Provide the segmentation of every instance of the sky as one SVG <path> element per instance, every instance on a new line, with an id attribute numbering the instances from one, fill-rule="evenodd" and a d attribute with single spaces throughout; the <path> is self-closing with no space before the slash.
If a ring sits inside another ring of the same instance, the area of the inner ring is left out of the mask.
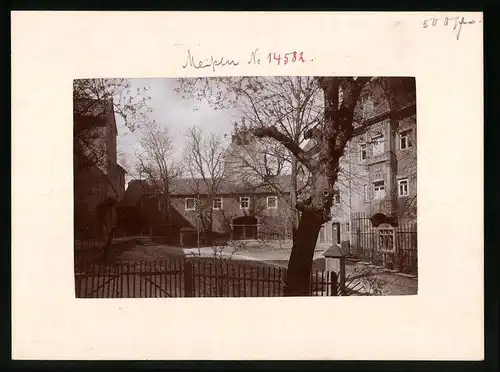
<path id="1" fill-rule="evenodd" d="M 192 99 L 183 99 L 181 94 L 173 91 L 177 84 L 176 79 L 157 78 L 159 79 L 129 79 L 132 86 L 131 91 L 135 91 L 137 87 L 141 88 L 148 85 L 151 89 L 147 93 L 151 98 L 149 104 L 153 111 L 150 115 L 150 119 L 155 120 L 158 124 L 167 126 L 173 139 L 174 149 L 176 157 L 181 156 L 185 141 L 185 131 L 194 125 L 202 129 L 205 134 L 212 133 L 223 135 L 232 131 L 234 122 L 239 119 L 238 115 L 228 110 L 214 111 L 207 103 Z M 134 161 L 134 148 L 138 148 L 138 142 L 142 135 L 141 129 L 137 129 L 132 132 L 125 126 L 122 118 L 116 114 L 118 133 L 117 142 L 119 163 L 124 163 L 125 168 L 130 167 Z"/>

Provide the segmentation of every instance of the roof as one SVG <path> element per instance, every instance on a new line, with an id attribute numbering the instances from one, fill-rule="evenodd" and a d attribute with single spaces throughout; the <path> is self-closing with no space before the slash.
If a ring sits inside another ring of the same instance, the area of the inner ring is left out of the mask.
<path id="1" fill-rule="evenodd" d="M 119 206 L 135 206 L 140 200 L 143 195 L 147 194 L 150 188 L 148 184 L 144 181 L 140 180 L 133 180 L 129 182 Z"/>
<path id="2" fill-rule="evenodd" d="M 208 195 L 208 189 L 207 185 L 202 179 L 190 178 L 179 178 L 171 181 L 171 196 L 178 196 Z M 265 183 L 253 184 L 236 183 L 225 180 L 221 180 L 217 190 L 217 195 L 248 193 L 254 194 L 265 193 L 276 193 L 276 189 Z M 143 195 L 153 194 L 154 190 L 150 183 L 146 180 L 131 180 L 128 185 L 123 198 L 120 204 L 122 206 L 133 206 L 137 204 Z M 272 181 L 283 190 L 284 194 L 289 192 L 291 177 L 287 175 L 277 177 Z M 210 186 L 211 180 L 208 180 Z"/>
<path id="3" fill-rule="evenodd" d="M 117 163 L 116 165 L 117 165 L 118 170 L 123 171 L 121 172 L 127 173 L 127 172 L 121 165 Z"/>
<path id="4" fill-rule="evenodd" d="M 337 244 L 333 244 L 330 248 L 326 250 L 323 254 L 325 257 L 336 258 L 344 257 L 344 255 L 341 251 L 341 249 L 339 245 Z"/>
<path id="5" fill-rule="evenodd" d="M 140 201 L 142 197 L 148 193 L 148 189 L 151 190 L 150 186 L 146 182 L 142 180 L 133 180 L 128 183 L 128 186 L 121 201 L 118 203 L 118 207 L 136 207 Z M 170 214 L 172 223 L 181 226 L 190 226 L 190 224 L 175 208 L 171 206 L 170 209 Z M 166 222 L 164 216 L 159 212 L 150 208 L 147 212 L 147 218 L 159 224 Z"/>
<path id="6" fill-rule="evenodd" d="M 288 193 L 290 188 L 291 178 L 289 175 L 280 175 L 266 181 L 258 182 L 234 182 L 224 179 L 220 180 L 220 182 L 216 188 L 218 195 L 227 194 L 250 193 L 254 194 L 265 193 L 276 193 L 278 188 L 284 193 Z M 213 181 L 209 178 L 206 183 L 203 179 L 197 178 L 179 178 L 172 181 L 171 187 L 173 196 L 196 195 L 208 195 Z"/>

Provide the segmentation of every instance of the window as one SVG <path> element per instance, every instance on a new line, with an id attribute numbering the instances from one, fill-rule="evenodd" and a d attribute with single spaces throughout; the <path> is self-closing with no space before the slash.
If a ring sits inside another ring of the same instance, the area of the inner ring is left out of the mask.
<path id="1" fill-rule="evenodd" d="M 267 197 L 267 208 L 270 209 L 277 209 L 277 197 L 275 196 L 269 196 L 271 197 Z"/>
<path id="2" fill-rule="evenodd" d="M 193 198 L 186 198 L 185 201 L 185 209 L 186 211 L 191 210 L 195 210 L 195 199 Z"/>
<path id="3" fill-rule="evenodd" d="M 214 198 L 213 201 L 213 210 L 221 210 L 223 207 L 223 202 L 222 198 Z"/>
<path id="4" fill-rule="evenodd" d="M 402 180 L 398 180 L 398 195 L 401 196 L 407 196 L 409 193 L 409 183 L 408 179 L 400 179 Z"/>
<path id="5" fill-rule="evenodd" d="M 364 200 L 365 202 L 369 200 L 368 193 L 368 187 L 365 183 L 365 185 L 363 185 L 363 194 Z"/>
<path id="6" fill-rule="evenodd" d="M 367 145 L 365 144 L 360 144 L 360 159 L 361 161 L 365 161 L 367 158 Z"/>
<path id="7" fill-rule="evenodd" d="M 249 209 L 250 207 L 250 197 L 246 196 L 244 197 L 240 197 L 240 209 Z"/>
<path id="8" fill-rule="evenodd" d="M 374 189 L 374 199 L 381 199 L 385 197 L 385 182 L 383 181 L 377 181 L 373 183 Z"/>
<path id="9" fill-rule="evenodd" d="M 383 153 L 384 151 L 384 138 L 383 134 L 379 134 L 381 135 L 374 136 L 372 139 L 373 143 L 373 155 L 379 155 Z"/>
<path id="10" fill-rule="evenodd" d="M 334 190 L 333 200 L 333 204 L 335 205 L 339 205 L 341 204 L 340 191 L 336 190 L 335 192 Z"/>
<path id="11" fill-rule="evenodd" d="M 400 140 L 400 149 L 402 150 L 407 149 L 412 147 L 411 134 L 411 130 L 407 130 L 407 131 L 402 132 L 399 134 Z"/>
<path id="12" fill-rule="evenodd" d="M 391 228 L 387 229 L 382 228 L 378 230 L 378 235 L 379 239 L 378 242 L 378 246 L 379 250 L 384 251 L 394 251 L 395 246 L 394 245 L 394 229 Z"/>

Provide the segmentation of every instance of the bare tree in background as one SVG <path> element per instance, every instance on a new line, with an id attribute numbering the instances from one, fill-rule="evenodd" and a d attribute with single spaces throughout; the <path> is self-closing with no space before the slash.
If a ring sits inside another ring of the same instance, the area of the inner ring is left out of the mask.
<path id="1" fill-rule="evenodd" d="M 215 196 L 219 193 L 219 189 L 225 176 L 224 148 L 222 138 L 216 134 L 212 133 L 205 137 L 203 131 L 199 128 L 195 127 L 191 127 L 186 133 L 187 140 L 184 151 L 184 158 L 185 172 L 190 176 L 190 186 L 192 190 L 197 195 L 197 199 L 195 207 L 197 212 L 198 224 L 202 226 L 203 231 L 206 235 L 207 243 L 212 245 L 213 213 L 213 201 Z M 201 195 L 207 195 L 203 198 Z"/>
<path id="2" fill-rule="evenodd" d="M 139 142 L 141 150 L 136 155 L 137 161 L 136 168 L 140 180 L 145 178 L 154 197 L 159 201 L 159 212 L 166 217 L 168 228 L 168 236 L 170 239 L 172 233 L 171 228 L 172 221 L 171 210 L 171 196 L 174 191 L 175 186 L 174 179 L 180 176 L 181 172 L 180 164 L 175 161 L 174 154 L 174 149 L 171 136 L 167 126 L 161 126 L 155 122 L 151 122 L 143 125 L 143 135 Z M 152 226 L 150 222 L 150 235 L 152 235 Z"/>
<path id="3" fill-rule="evenodd" d="M 146 120 L 148 114 L 151 110 L 148 105 L 150 98 L 147 92 L 149 87 L 141 87 L 132 92 L 132 85 L 128 79 L 99 79 L 77 79 L 73 81 L 73 146 L 74 150 L 73 161 L 75 175 L 80 173 L 89 172 L 98 168 L 102 170 L 108 168 L 107 145 L 104 133 L 96 128 L 96 120 L 106 120 L 112 115 L 114 120 L 115 113 L 122 118 L 126 127 L 132 131 Z M 115 196 L 115 202 L 111 207 L 110 214 L 114 213 L 118 196 L 116 181 L 113 174 L 100 170 L 98 178 L 89 182 L 101 183 L 103 177 L 106 187 L 102 190 L 97 188 L 97 193 L 103 193 L 102 198 L 108 195 L 108 189 L 112 190 Z M 104 254 L 105 258 L 111 244 L 117 225 L 110 227 L 104 248 Z M 78 196 L 75 191 L 75 204 L 79 204 Z"/>

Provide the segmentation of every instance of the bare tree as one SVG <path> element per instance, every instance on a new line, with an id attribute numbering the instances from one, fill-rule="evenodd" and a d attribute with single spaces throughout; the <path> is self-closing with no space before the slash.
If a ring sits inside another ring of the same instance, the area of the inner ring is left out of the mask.
<path id="1" fill-rule="evenodd" d="M 206 235 L 208 245 L 212 243 L 213 215 L 213 205 L 214 197 L 219 193 L 219 189 L 225 176 L 224 148 L 221 137 L 211 133 L 205 138 L 202 129 L 195 127 L 191 127 L 186 133 L 187 140 L 184 151 L 184 158 L 185 170 L 190 177 L 189 185 L 193 192 L 197 195 L 195 208 L 197 212 L 197 220 Z"/>
<path id="2" fill-rule="evenodd" d="M 136 170 L 139 180 L 145 178 L 153 197 L 156 198 L 159 204 L 159 212 L 166 217 L 169 231 L 167 236 L 171 237 L 171 226 L 172 222 L 171 209 L 171 196 L 175 189 L 175 182 L 173 182 L 181 173 L 180 164 L 175 160 L 174 153 L 173 141 L 167 126 L 162 126 L 153 121 L 143 125 L 143 134 L 140 140 L 140 149 L 136 154 Z M 152 235 L 152 226 L 150 223 L 150 235 Z"/>

